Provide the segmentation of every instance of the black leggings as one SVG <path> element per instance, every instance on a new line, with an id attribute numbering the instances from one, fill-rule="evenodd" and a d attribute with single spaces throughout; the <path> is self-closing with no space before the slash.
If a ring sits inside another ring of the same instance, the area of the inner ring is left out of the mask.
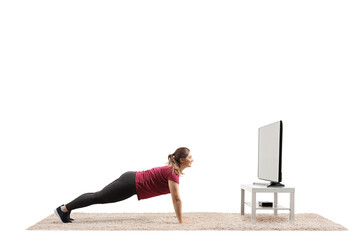
<path id="1" fill-rule="evenodd" d="M 80 208 L 86 207 L 94 204 L 98 204 L 111 203 L 121 201 L 126 199 L 136 194 L 136 189 L 135 180 L 136 172 L 126 172 L 117 179 L 105 187 L 100 191 L 93 193 L 86 193 L 81 195 L 66 205 L 66 207 L 69 211 Z"/>

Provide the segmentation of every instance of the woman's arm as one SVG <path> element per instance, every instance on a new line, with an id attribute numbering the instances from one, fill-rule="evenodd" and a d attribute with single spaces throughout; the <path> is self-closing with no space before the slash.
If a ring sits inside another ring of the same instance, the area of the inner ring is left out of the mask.
<path id="1" fill-rule="evenodd" d="M 168 179 L 168 183 L 172 199 L 176 215 L 178 219 L 179 223 L 183 223 L 182 218 L 182 204 L 179 192 L 179 184 L 173 181 L 169 180 Z"/>

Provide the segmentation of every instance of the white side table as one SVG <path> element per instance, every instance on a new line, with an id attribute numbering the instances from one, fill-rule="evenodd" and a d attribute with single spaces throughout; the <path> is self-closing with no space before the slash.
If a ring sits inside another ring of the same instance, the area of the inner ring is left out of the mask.
<path id="1" fill-rule="evenodd" d="M 246 184 L 241 184 L 241 215 L 244 215 L 244 206 L 245 204 L 251 207 L 251 219 L 253 224 L 257 223 L 256 222 L 256 210 L 273 210 L 276 217 L 278 210 L 289 210 L 290 212 L 289 217 L 290 223 L 294 223 L 295 213 L 294 215 L 295 187 L 269 187 L 260 185 Z M 259 206 L 256 200 L 256 193 L 259 192 L 266 193 L 266 192 L 274 194 L 274 198 L 273 207 L 263 207 Z M 278 205 L 278 193 L 290 193 L 290 207 L 285 207 Z M 245 190 L 251 192 L 251 202 L 245 202 Z"/>

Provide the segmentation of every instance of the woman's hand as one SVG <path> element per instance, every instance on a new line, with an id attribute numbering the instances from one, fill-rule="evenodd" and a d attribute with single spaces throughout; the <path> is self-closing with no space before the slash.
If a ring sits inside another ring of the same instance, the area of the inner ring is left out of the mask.
<path id="1" fill-rule="evenodd" d="M 179 224 L 192 224 L 192 222 L 183 221 Z"/>
<path id="2" fill-rule="evenodd" d="M 183 224 L 192 224 L 192 222 L 190 222 L 182 220 L 180 223 Z M 189 219 L 189 217 L 183 216 L 182 215 L 183 220 L 185 217 L 185 219 Z"/>
<path id="3" fill-rule="evenodd" d="M 183 221 L 179 224 L 192 224 L 192 222 L 189 222 Z"/>

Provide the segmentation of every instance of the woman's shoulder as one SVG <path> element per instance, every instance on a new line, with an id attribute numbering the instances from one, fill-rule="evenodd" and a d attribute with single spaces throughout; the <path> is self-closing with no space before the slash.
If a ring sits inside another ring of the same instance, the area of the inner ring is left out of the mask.
<path id="1" fill-rule="evenodd" d="M 150 170 L 152 172 L 155 174 L 159 174 L 163 176 L 168 179 L 169 178 L 174 179 L 178 179 L 179 177 L 179 176 L 174 170 L 173 172 L 173 167 L 169 165 L 165 165 L 165 166 L 156 167 Z"/>
<path id="2" fill-rule="evenodd" d="M 170 173 L 172 171 L 172 167 L 168 165 L 164 165 L 166 166 L 161 166 L 156 168 L 162 172 Z"/>

